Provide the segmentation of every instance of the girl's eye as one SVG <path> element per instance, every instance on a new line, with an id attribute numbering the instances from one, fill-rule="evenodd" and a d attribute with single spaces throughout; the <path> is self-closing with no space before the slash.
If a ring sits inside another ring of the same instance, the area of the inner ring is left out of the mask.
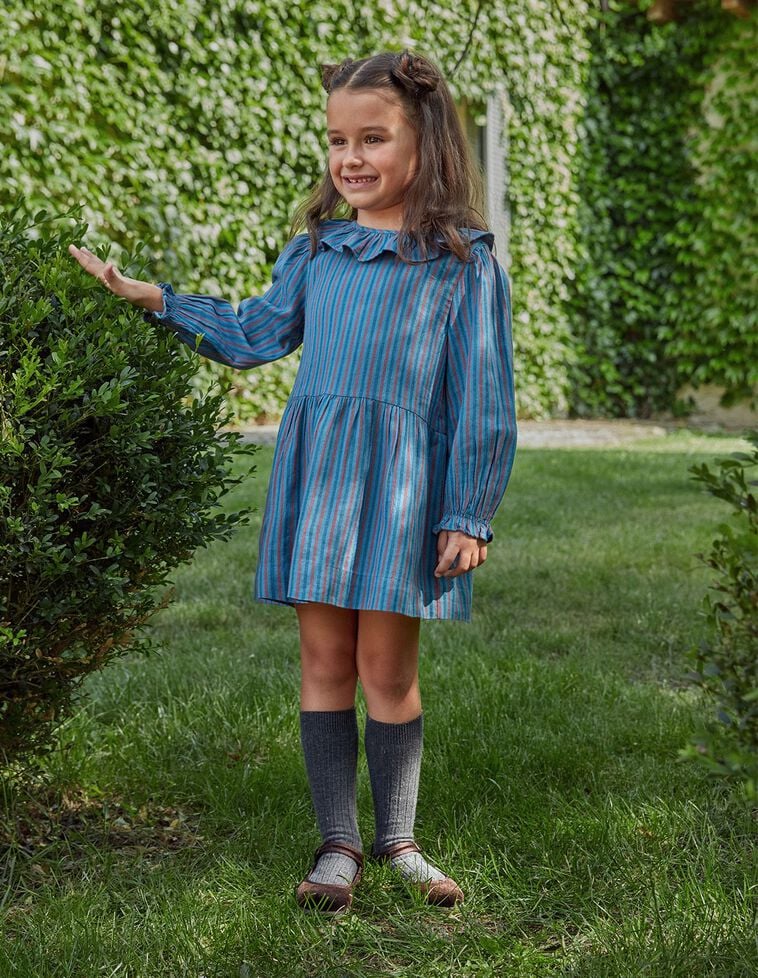
<path id="1" fill-rule="evenodd" d="M 336 145 L 344 141 L 339 137 L 335 137 L 329 141 L 329 145 Z M 375 140 L 382 141 L 381 138 L 375 135 L 368 135 L 365 139 L 371 140 Z"/>

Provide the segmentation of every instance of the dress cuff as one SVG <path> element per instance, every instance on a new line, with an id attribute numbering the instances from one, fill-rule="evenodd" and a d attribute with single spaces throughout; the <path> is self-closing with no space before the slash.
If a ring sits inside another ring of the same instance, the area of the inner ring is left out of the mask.
<path id="1" fill-rule="evenodd" d="M 143 310 L 143 319 L 147 322 L 161 321 L 170 318 L 170 307 L 175 294 L 171 284 L 163 282 L 158 282 L 157 285 L 161 288 L 163 299 L 163 310 L 159 311 Z"/>
<path id="2" fill-rule="evenodd" d="M 493 539 L 494 535 L 489 522 L 469 514 L 454 514 L 447 514 L 437 523 L 433 525 L 432 532 L 437 533 L 443 529 L 463 532 L 471 536 L 483 539 L 488 543 Z"/>

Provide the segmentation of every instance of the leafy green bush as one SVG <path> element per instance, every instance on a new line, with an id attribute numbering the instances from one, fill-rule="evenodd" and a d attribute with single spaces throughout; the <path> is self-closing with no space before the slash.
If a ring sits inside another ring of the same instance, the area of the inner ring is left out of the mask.
<path id="1" fill-rule="evenodd" d="M 717 596 L 706 595 L 704 603 L 712 637 L 703 641 L 692 653 L 696 670 L 689 676 L 717 705 L 717 716 L 724 728 L 713 728 L 683 751 L 683 756 L 700 758 L 716 776 L 735 777 L 742 782 L 745 797 L 752 802 L 758 799 L 758 501 L 753 489 L 757 482 L 748 478 L 748 473 L 758 467 L 758 430 L 746 435 L 752 446 L 752 453 L 733 453 L 730 457 L 717 459 L 718 471 L 714 472 L 705 464 L 692 466 L 689 471 L 713 495 L 728 502 L 733 508 L 733 522 L 719 525 L 720 533 L 708 554 L 698 555 L 717 575 L 711 587 Z M 724 731 L 729 747 L 723 749 Z"/>
<path id="2" fill-rule="evenodd" d="M 0 217 L 0 762 L 47 751 L 56 725 L 72 707 L 73 694 L 85 676 L 127 650 L 150 651 L 150 642 L 135 630 L 168 601 L 167 574 L 212 540 L 228 538 L 234 527 L 246 521 L 248 510 L 225 515 L 216 504 L 243 476 L 231 477 L 234 456 L 251 453 L 251 447 L 239 447 L 239 436 L 218 437 L 218 428 L 228 421 L 222 392 L 188 398 L 197 361 L 167 330 L 145 323 L 139 311 L 113 296 L 71 259 L 66 245 L 86 237 L 87 225 L 56 221 L 40 211 L 33 219 L 20 216 L 20 203 Z"/>

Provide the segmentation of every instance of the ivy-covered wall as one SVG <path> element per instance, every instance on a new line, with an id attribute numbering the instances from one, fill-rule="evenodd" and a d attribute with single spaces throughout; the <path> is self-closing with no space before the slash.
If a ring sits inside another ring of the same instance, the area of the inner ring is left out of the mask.
<path id="1" fill-rule="evenodd" d="M 608 15 L 597 18 L 590 29 L 591 58 L 579 155 L 575 172 L 580 205 L 578 259 L 570 291 L 570 322 L 579 353 L 570 372 L 570 402 L 573 413 L 647 416 L 656 412 L 687 409 L 677 398 L 684 384 L 715 384 L 725 389 L 727 399 L 749 395 L 756 385 L 757 347 L 755 229 L 758 224 L 755 154 L 757 125 L 755 72 L 751 65 L 758 41 L 755 16 L 748 23 L 726 14 L 716 0 L 679 4 L 680 21 L 654 26 L 643 15 L 653 0 L 640 0 L 638 8 L 626 2 L 612 2 Z"/>
<path id="2" fill-rule="evenodd" d="M 507 185 L 501 188 L 510 213 L 509 272 L 512 283 L 519 408 L 522 417 L 572 413 L 644 415 L 674 407 L 683 380 L 720 383 L 741 393 L 753 383 L 755 320 L 749 300 L 755 284 L 749 250 L 757 194 L 748 151 L 755 102 L 747 54 L 755 44 L 755 24 L 724 15 L 716 0 L 695 0 L 683 22 L 654 28 L 644 17 L 645 6 L 610 0 L 608 12 L 585 0 L 378 0 L 361 6 L 345 0 L 165 0 L 159 5 L 146 0 L 8 0 L 0 17 L 0 208 L 22 193 L 30 210 L 60 211 L 80 200 L 92 228 L 87 246 L 108 245 L 118 263 L 143 243 L 153 260 L 153 277 L 172 281 L 177 291 L 220 293 L 234 302 L 267 286 L 273 261 L 286 240 L 292 211 L 325 167 L 324 106 L 318 64 L 408 46 L 441 64 L 457 97 L 480 105 L 493 91 L 505 91 Z M 239 375 L 207 366 L 198 383 L 220 374 L 236 386 L 238 415 L 243 419 L 278 418 L 297 369 L 299 354 Z"/>

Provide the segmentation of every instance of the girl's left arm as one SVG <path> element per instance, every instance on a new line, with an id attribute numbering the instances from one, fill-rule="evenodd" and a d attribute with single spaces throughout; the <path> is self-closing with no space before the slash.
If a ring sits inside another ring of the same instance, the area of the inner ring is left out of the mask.
<path id="1" fill-rule="evenodd" d="M 472 260 L 465 268 L 455 294 L 448 324 L 446 384 L 448 457 L 442 518 L 433 526 L 433 532 L 456 530 L 489 542 L 494 538 L 491 522 L 505 492 L 514 461 L 517 437 L 513 366 L 511 295 L 508 277 L 486 242 L 479 241 L 472 246 Z"/>
<path id="2" fill-rule="evenodd" d="M 262 295 L 243 299 L 236 311 L 228 300 L 207 295 L 189 294 L 176 294 L 169 283 L 158 283 L 163 293 L 164 307 L 161 312 L 144 312 L 143 319 L 163 323 L 174 332 L 181 341 L 205 357 L 235 368 L 248 368 L 279 359 L 296 350 L 302 344 L 305 312 L 306 277 L 310 242 L 308 234 L 299 234 L 287 243 L 274 264 L 271 287 Z"/>

